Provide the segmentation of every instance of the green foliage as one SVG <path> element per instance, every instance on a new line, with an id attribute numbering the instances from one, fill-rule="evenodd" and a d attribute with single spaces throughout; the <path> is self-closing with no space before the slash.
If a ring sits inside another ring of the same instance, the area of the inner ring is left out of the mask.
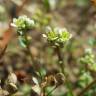
<path id="1" fill-rule="evenodd" d="M 96 45 L 96 39 L 92 37 L 91 36 L 88 40 L 88 44 L 93 47 L 94 46 Z"/>
<path id="2" fill-rule="evenodd" d="M 78 84 L 81 89 L 83 88 L 87 88 L 85 87 L 90 85 L 88 84 L 91 84 L 93 81 L 94 80 L 91 75 L 90 72 L 82 71 L 84 72 L 81 72 L 79 79 Z M 96 93 L 96 84 L 95 84 L 92 86 L 91 87 L 88 91 L 84 93 L 84 96 L 95 96 L 92 94 Z"/>
<path id="3" fill-rule="evenodd" d="M 81 65 L 82 63 L 83 65 L 82 64 L 81 67 L 79 77 L 78 84 L 81 89 L 84 88 L 86 88 L 87 85 L 88 87 L 90 83 L 91 84 L 94 80 L 93 76 L 91 75 L 91 71 L 96 72 L 96 65 L 95 60 L 95 56 L 92 51 L 92 49 L 88 48 L 90 49 L 86 49 L 83 57 L 80 58 Z M 95 84 L 92 86 L 91 87 L 88 91 L 89 92 L 85 92 L 84 96 L 93 96 L 93 92 L 94 94 L 96 91 L 96 85 Z"/>
<path id="4" fill-rule="evenodd" d="M 81 72 L 78 83 L 81 88 L 85 88 L 88 84 L 92 82 L 93 79 L 90 73 L 88 72 L 82 71 L 84 72 Z"/>

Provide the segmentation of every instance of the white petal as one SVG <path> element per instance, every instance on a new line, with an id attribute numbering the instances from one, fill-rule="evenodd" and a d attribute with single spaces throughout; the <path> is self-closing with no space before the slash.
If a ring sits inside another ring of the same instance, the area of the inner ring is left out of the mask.
<path id="1" fill-rule="evenodd" d="M 18 27 L 13 23 L 9 24 L 13 27 Z"/>
<path id="2" fill-rule="evenodd" d="M 48 37 L 44 34 L 41 35 L 45 38 L 46 38 Z"/>

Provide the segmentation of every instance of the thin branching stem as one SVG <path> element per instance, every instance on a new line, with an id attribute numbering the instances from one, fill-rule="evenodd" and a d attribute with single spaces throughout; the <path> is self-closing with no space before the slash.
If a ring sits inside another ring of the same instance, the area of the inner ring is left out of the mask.
<path id="1" fill-rule="evenodd" d="M 62 55 L 60 46 L 56 46 L 55 50 L 58 57 L 59 65 L 62 73 L 64 74 L 65 78 L 65 83 L 71 95 L 71 96 L 75 96 L 74 95 L 72 91 L 71 84 L 70 86 L 70 81 L 67 74 L 64 69 L 65 69 L 65 67 L 63 61 L 63 56 Z"/>
<path id="2" fill-rule="evenodd" d="M 60 86 L 56 86 L 45 96 L 51 96 L 49 95 L 53 93 L 51 92 L 53 92 Z"/>
<path id="3" fill-rule="evenodd" d="M 56 46 L 55 50 L 58 57 L 59 65 L 61 70 L 64 75 L 66 74 L 64 70 L 63 57 L 61 53 L 60 47 L 58 46 Z"/>
<path id="4" fill-rule="evenodd" d="M 31 59 L 31 62 L 32 64 L 36 62 L 35 61 L 30 49 L 30 44 L 28 43 L 26 47 L 28 53 Z M 27 34 L 24 35 L 26 41 L 28 41 L 27 36 Z M 41 72 L 39 71 L 38 72 L 41 79 L 42 77 Z"/>
<path id="5" fill-rule="evenodd" d="M 95 83 L 96 85 L 96 79 L 93 81 L 80 92 L 78 96 L 84 96 L 85 93 L 91 88 L 92 88 L 92 85 L 93 87 Z"/>

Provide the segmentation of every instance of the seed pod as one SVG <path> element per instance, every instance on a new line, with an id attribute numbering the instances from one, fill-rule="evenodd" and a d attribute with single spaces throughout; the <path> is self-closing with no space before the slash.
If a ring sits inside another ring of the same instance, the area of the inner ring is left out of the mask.
<path id="1" fill-rule="evenodd" d="M 56 82 L 57 80 L 57 85 L 60 85 L 64 83 L 64 75 L 61 73 L 57 73 L 55 76 Z"/>
<path id="2" fill-rule="evenodd" d="M 47 85 L 52 86 L 56 85 L 57 82 L 54 75 L 50 75 L 47 77 L 46 78 Z"/>
<path id="3" fill-rule="evenodd" d="M 13 83 L 9 83 L 6 87 L 6 88 L 9 93 L 13 93 L 17 92 L 17 86 Z"/>
<path id="4" fill-rule="evenodd" d="M 5 84 L 4 88 L 10 93 L 15 93 L 17 90 L 17 86 L 16 85 L 17 81 L 17 77 L 14 73 L 10 73 L 5 83 Z"/>

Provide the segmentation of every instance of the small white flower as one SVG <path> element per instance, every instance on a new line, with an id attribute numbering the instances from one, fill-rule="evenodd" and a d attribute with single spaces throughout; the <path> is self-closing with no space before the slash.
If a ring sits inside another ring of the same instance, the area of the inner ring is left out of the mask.
<path id="1" fill-rule="evenodd" d="M 39 84 L 37 78 L 33 77 L 32 78 L 33 82 L 38 85 Z"/>
<path id="2" fill-rule="evenodd" d="M 27 19 L 29 20 L 27 20 L 29 24 L 34 25 L 35 24 L 33 20 Z"/>
<path id="3" fill-rule="evenodd" d="M 45 38 L 46 38 L 48 37 L 44 34 L 41 35 Z"/>
<path id="4" fill-rule="evenodd" d="M 60 33 L 58 34 L 62 34 L 63 32 L 67 32 L 67 29 L 65 28 L 59 28 L 58 32 Z"/>
<path id="5" fill-rule="evenodd" d="M 18 27 L 13 23 L 9 24 L 13 27 Z"/>
<path id="6" fill-rule="evenodd" d="M 55 32 L 60 35 L 62 35 L 63 32 L 67 32 L 67 29 L 66 28 L 62 28 L 56 27 L 55 29 L 54 27 L 54 32 Z"/>

